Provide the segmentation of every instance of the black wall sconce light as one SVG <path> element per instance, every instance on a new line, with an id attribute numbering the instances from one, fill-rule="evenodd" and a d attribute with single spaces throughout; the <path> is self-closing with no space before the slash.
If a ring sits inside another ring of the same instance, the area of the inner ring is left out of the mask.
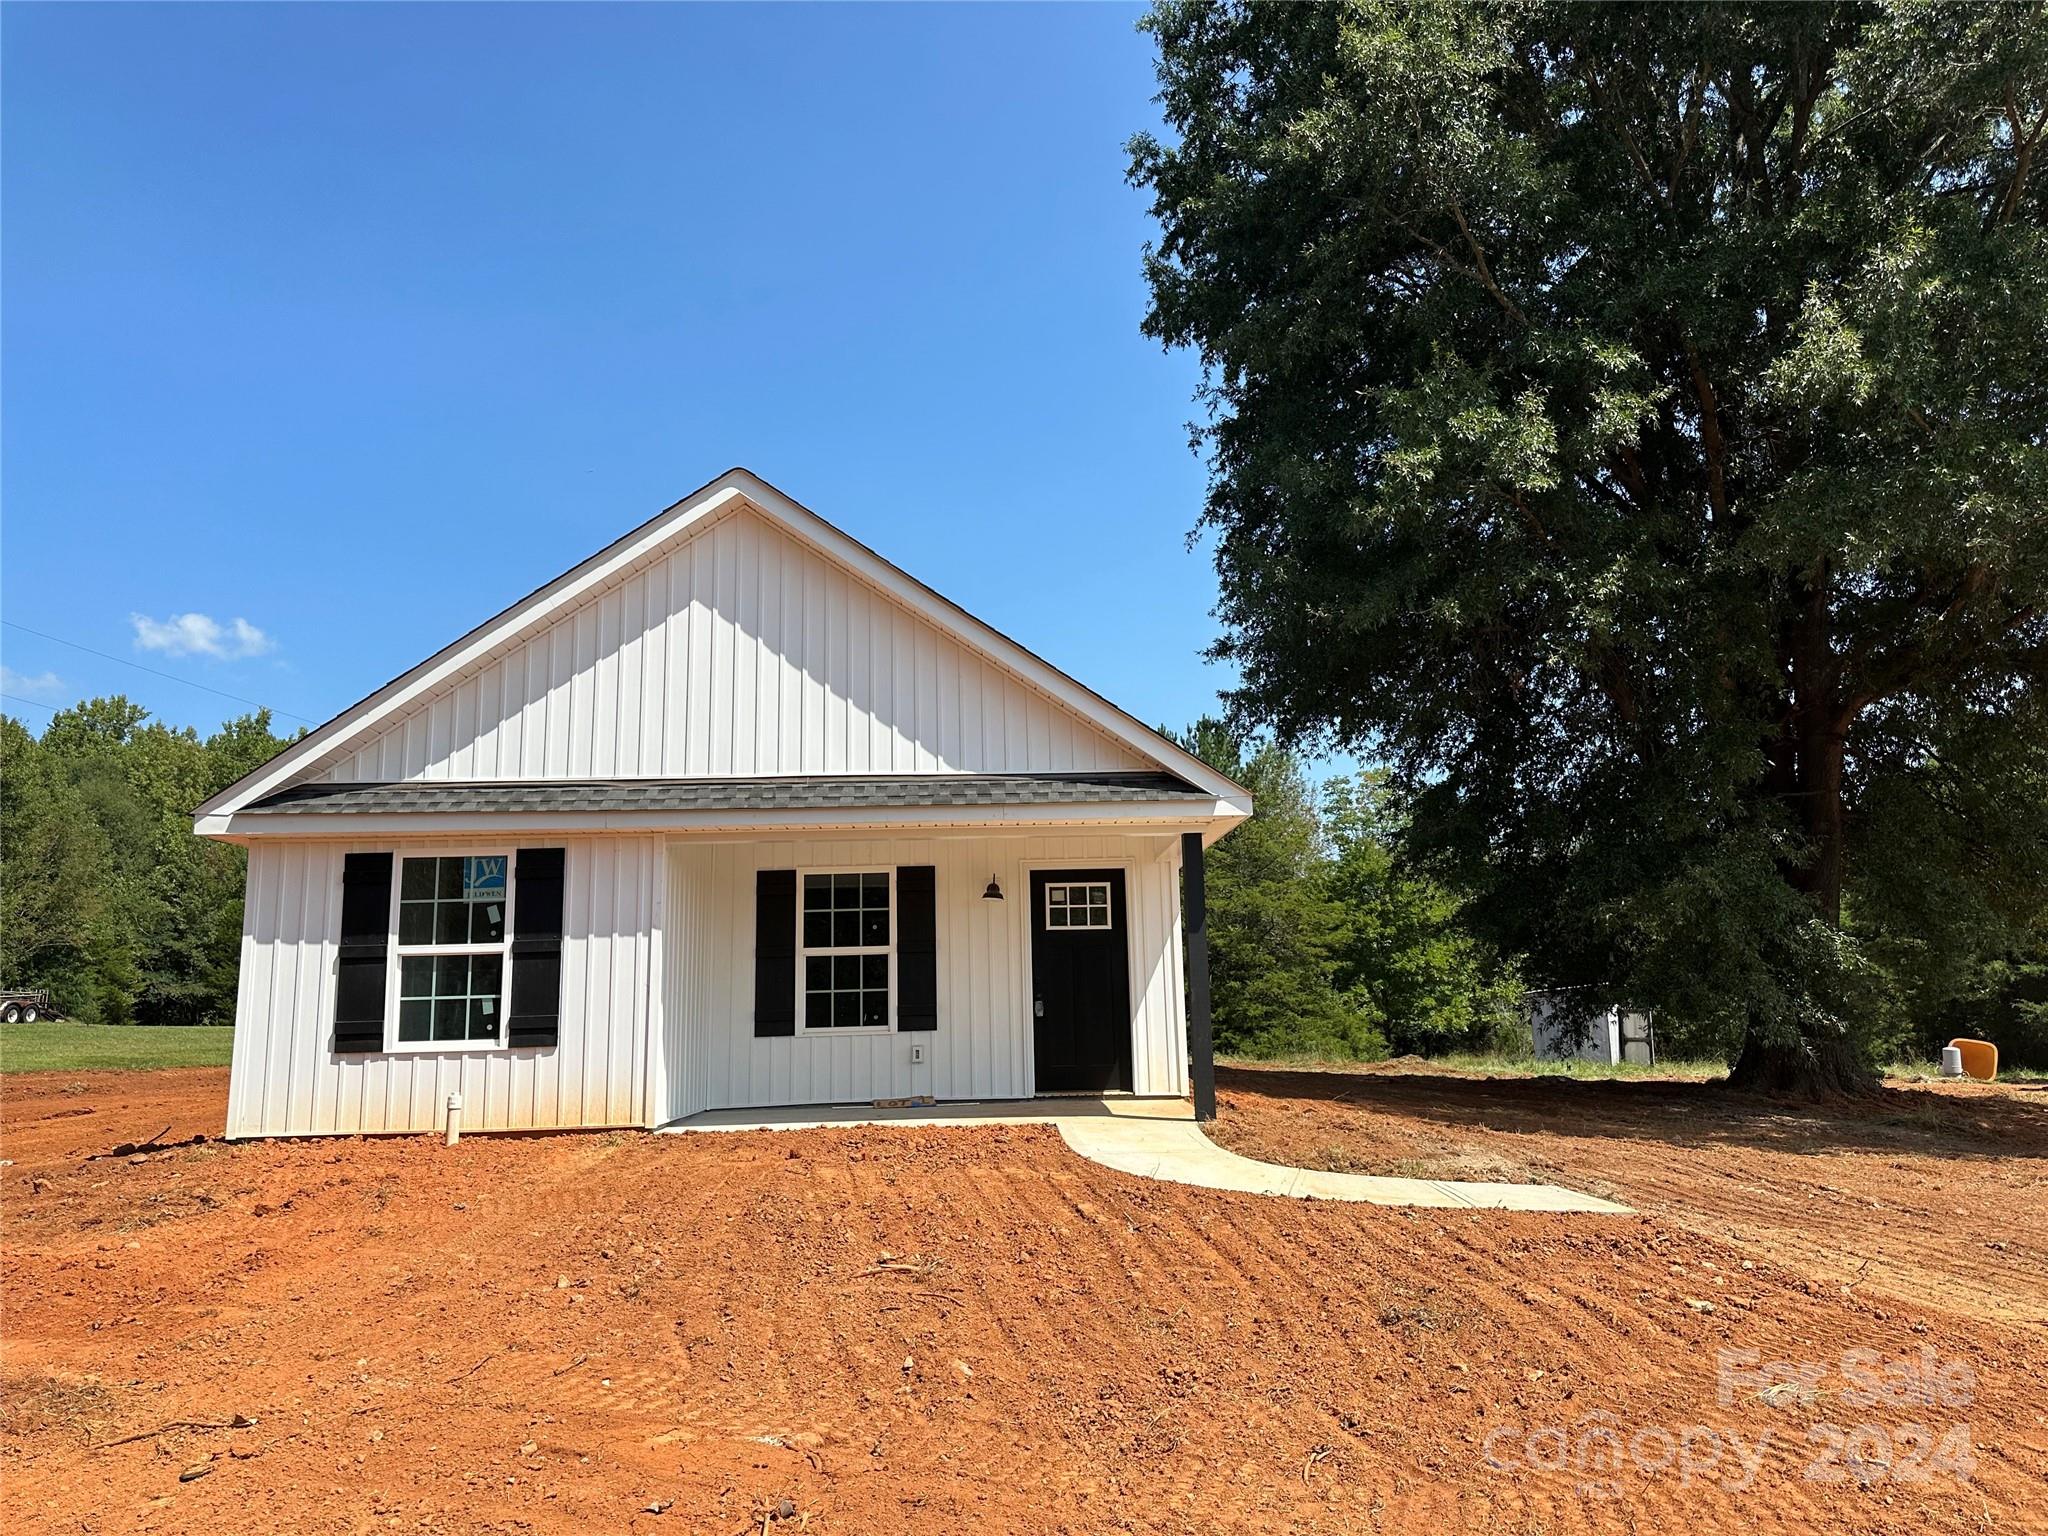
<path id="1" fill-rule="evenodd" d="M 992 874 L 991 879 L 983 893 L 983 899 L 991 901 L 1003 901 L 1005 897 L 996 877 Z"/>

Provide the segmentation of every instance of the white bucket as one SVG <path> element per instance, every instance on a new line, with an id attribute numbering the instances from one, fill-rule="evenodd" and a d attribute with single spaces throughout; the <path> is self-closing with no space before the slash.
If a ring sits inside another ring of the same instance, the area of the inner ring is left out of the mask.
<path id="1" fill-rule="evenodd" d="M 1942 1077 L 1959 1078 L 1964 1075 L 1961 1050 L 1954 1046 L 1942 1047 L 1940 1062 L 1940 1073 Z"/>

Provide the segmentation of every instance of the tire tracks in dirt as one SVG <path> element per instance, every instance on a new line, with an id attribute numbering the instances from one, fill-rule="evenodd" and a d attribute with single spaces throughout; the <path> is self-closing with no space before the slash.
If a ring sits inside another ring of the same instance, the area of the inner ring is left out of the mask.
<path id="1" fill-rule="evenodd" d="M 277 1530 L 525 1528 L 546 1536 L 601 1530 L 737 1532 L 764 1502 L 788 1496 L 817 1532 L 1385 1532 L 1429 1536 L 1462 1529 L 1572 1536 L 1616 1530 L 1906 1536 L 2021 1528 L 2040 1511 L 2047 1404 L 2028 1333 L 1812 1278 L 1801 1255 L 1757 1255 L 1658 1215 L 1592 1226 L 1566 1217 L 1315 1205 L 1155 1184 L 1080 1161 L 1038 1128 L 467 1139 L 452 1152 L 420 1139 L 222 1147 L 205 1168 L 220 1205 L 120 1235 L 196 1164 L 152 1162 L 96 1182 L 59 1180 L 65 1133 L 46 1124 L 9 1139 L 10 1177 L 50 1183 L 0 1249 L 9 1312 L 9 1394 L 0 1446 L 0 1525 L 36 1536 L 81 1524 L 246 1536 Z M 1806 1426 L 1840 1405 L 1793 1411 L 1715 1398 L 1714 1350 L 1731 1342 L 1794 1358 L 1923 1337 L 1975 1368 L 1983 1384 L 1966 1417 L 1982 1449 L 1971 1481 L 1831 1487 L 1807 1482 Z M 1747 1493 L 1669 1468 L 1601 1477 L 1532 1463 L 1525 1437 L 1599 1411 L 1623 1425 L 1782 1431 Z M 190 1074 L 125 1098 L 151 1124 L 207 1112 L 208 1074 Z M 98 1452 L 97 1441 L 226 1408 L 252 1412 L 252 1431 L 184 1431 Z M 1721 1158 L 1754 1175 L 1739 1150 L 1678 1152 L 1645 1137 L 1657 1166 Z M 1299 1132 L 1332 1143 L 1316 1105 L 1291 1117 Z M 1555 1138 L 1517 1153 L 1569 1158 L 1574 1141 Z M 213 1475 L 179 1485 L 176 1470 L 205 1457 Z M 1539 1120 L 1540 1096 L 1522 1095 L 1516 1122 Z M 1461 1144 L 1486 1140 L 1466 1117 L 1452 1128 Z"/>

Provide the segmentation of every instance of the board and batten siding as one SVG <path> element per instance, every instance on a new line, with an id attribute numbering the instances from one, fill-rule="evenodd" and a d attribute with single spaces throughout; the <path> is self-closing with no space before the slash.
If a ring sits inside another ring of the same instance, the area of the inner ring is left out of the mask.
<path id="1" fill-rule="evenodd" d="M 1153 766 L 1095 726 L 751 510 L 739 508 L 694 531 L 683 541 L 638 563 L 608 589 L 519 638 L 357 747 L 320 761 L 300 776 L 333 782 L 1082 771 L 1127 770 Z"/>
<path id="2" fill-rule="evenodd" d="M 343 859 L 349 851 L 391 851 L 392 842 L 260 842 L 249 849 L 244 932 L 226 1133 L 229 1137 L 435 1131 L 443 1127 L 447 1094 L 460 1091 L 466 1130 L 641 1125 L 650 1117 L 650 1066 L 661 984 L 661 908 L 666 894 L 662 842 L 656 837 L 548 838 L 566 849 L 561 1011 L 558 1043 L 553 1048 L 399 1052 L 338 1056 L 331 1050 Z M 401 845 L 401 852 L 443 851 L 425 843 Z"/>
<path id="3" fill-rule="evenodd" d="M 1037 867 L 1120 867 L 1126 870 L 1133 1031 L 1133 1088 L 1142 1095 L 1181 1095 L 1188 1082 L 1177 839 L 1142 836 L 1008 837 L 738 842 L 677 841 L 669 851 L 664 1021 L 655 1075 L 665 1088 L 668 1119 L 717 1108 L 863 1102 L 925 1093 L 943 1101 L 1029 1097 L 1034 1091 L 1027 870 Z M 936 867 L 939 1027 L 930 1033 L 755 1037 L 752 1024 L 755 872 L 760 869 L 885 868 L 926 864 Z M 982 899 L 991 874 L 1001 880 L 1005 901 Z M 909 1059 L 916 1043 L 927 1049 L 923 1064 Z"/>

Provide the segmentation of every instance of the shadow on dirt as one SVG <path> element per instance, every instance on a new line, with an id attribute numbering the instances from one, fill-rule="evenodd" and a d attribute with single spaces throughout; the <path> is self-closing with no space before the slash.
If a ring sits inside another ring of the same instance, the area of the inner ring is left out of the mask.
<path id="1" fill-rule="evenodd" d="M 1418 1118 L 1443 1125 L 1511 1132 L 1651 1139 L 1677 1146 L 1735 1145 L 1800 1155 L 1860 1150 L 1955 1158 L 2048 1158 L 2048 1108 L 2002 1092 L 1962 1093 L 1889 1086 L 1870 1102 L 1819 1105 L 1783 1102 L 1733 1093 L 1719 1083 L 1647 1080 L 1591 1081 L 1561 1077 L 1475 1078 L 1428 1071 L 1314 1070 L 1236 1066 L 1217 1068 L 1219 1091 L 1263 1099 L 1317 1101 Z"/>

